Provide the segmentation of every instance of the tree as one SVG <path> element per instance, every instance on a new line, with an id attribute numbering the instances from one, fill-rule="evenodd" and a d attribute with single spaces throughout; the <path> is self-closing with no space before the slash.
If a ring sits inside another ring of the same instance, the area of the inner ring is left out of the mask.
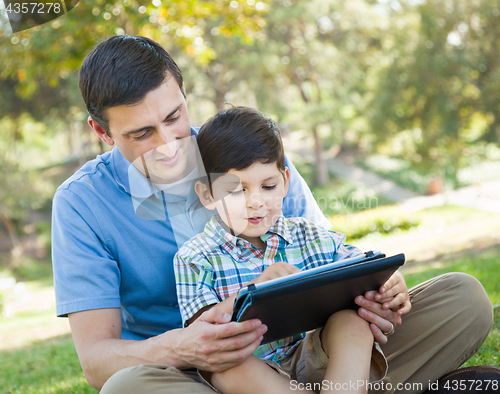
<path id="1" fill-rule="evenodd" d="M 498 143 L 500 136 L 500 119 L 498 115 L 498 99 L 500 92 L 500 77 L 498 70 L 500 59 L 497 42 L 500 35 L 499 3 L 488 0 L 476 1 L 457 0 L 453 2 L 430 1 L 416 6 L 400 3 L 404 6 L 397 12 L 392 9 L 391 36 L 384 43 L 386 64 L 381 71 L 371 104 L 371 130 L 380 144 L 396 139 L 403 142 L 395 152 L 427 171 L 441 176 L 443 169 L 456 184 L 457 169 L 469 164 L 471 155 L 484 155 L 486 144 L 493 142 Z"/>
<path id="2" fill-rule="evenodd" d="M 284 2 L 274 1 L 267 18 L 266 39 L 256 43 L 256 49 L 261 57 L 258 76 L 261 80 L 261 85 L 269 87 L 257 89 L 256 93 L 259 103 L 263 107 L 281 115 L 281 120 L 291 124 L 295 128 L 304 128 L 310 131 L 313 137 L 315 149 L 317 184 L 324 184 L 329 180 L 323 150 L 324 141 L 341 145 L 347 144 L 349 131 L 357 127 L 355 123 L 360 118 L 359 114 L 365 90 L 367 69 L 372 64 L 373 52 L 380 51 L 380 33 L 377 29 L 380 18 L 373 17 L 371 5 L 364 1 L 300 1 L 288 0 Z M 274 88 L 271 94 L 269 86 Z"/>

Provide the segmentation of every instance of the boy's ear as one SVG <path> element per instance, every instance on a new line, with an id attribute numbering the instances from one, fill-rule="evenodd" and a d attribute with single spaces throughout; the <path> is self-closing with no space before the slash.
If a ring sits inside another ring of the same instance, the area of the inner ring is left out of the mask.
<path id="1" fill-rule="evenodd" d="M 201 181 L 197 181 L 195 185 L 195 191 L 199 198 L 201 203 L 208 209 L 210 210 L 214 210 L 216 208 L 214 203 L 214 199 L 209 189 L 207 184 L 206 184 Z"/>
<path id="2" fill-rule="evenodd" d="M 104 128 L 96 121 L 90 116 L 88 118 L 88 123 L 89 125 L 103 142 L 112 147 L 115 143 L 113 139 L 109 136 Z"/>
<path id="3" fill-rule="evenodd" d="M 284 187 L 285 193 L 283 197 L 284 197 L 287 195 L 289 188 L 289 183 L 290 173 L 288 167 L 285 167 L 285 173 L 283 174 L 284 180 Z"/>

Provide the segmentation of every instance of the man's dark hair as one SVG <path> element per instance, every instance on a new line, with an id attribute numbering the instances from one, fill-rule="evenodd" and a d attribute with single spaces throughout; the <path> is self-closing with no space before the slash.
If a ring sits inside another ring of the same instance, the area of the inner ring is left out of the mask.
<path id="1" fill-rule="evenodd" d="M 79 75 L 79 86 L 89 115 L 103 127 L 109 136 L 109 126 L 106 114 L 107 109 L 115 106 L 136 104 L 140 101 L 151 91 L 159 87 L 167 77 L 173 77 L 183 93 L 183 79 L 180 69 L 165 49 L 153 40 L 145 37 L 123 35 L 111 37 L 95 46 L 84 60 Z"/>
<path id="2" fill-rule="evenodd" d="M 197 142 L 202 160 L 207 174 L 210 191 L 212 191 L 212 184 L 216 178 L 232 169 L 238 171 L 246 169 L 256 162 L 260 162 L 264 164 L 276 163 L 279 170 L 285 174 L 285 161 L 283 144 L 278 126 L 272 119 L 264 117 L 258 110 L 246 107 L 233 107 L 233 108 L 220 112 L 204 124 L 200 129 L 197 138 Z"/>

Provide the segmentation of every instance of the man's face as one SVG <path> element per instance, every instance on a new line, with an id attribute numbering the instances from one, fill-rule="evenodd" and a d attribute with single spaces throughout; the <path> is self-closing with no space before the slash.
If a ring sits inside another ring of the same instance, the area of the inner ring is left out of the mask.
<path id="1" fill-rule="evenodd" d="M 265 234 L 278 219 L 281 212 L 283 199 L 287 195 L 289 174 L 288 169 L 284 175 L 274 163 L 265 164 L 258 162 L 242 171 L 230 170 L 227 174 L 216 179 L 212 185 L 214 204 L 223 222 L 232 229 L 234 234 L 251 242 L 255 239 Z"/>
<path id="2" fill-rule="evenodd" d="M 107 113 L 110 134 L 109 141 L 99 135 L 107 143 L 111 145 L 115 144 L 124 157 L 145 175 L 150 177 L 154 183 L 171 183 L 182 179 L 195 168 L 194 155 L 189 155 L 191 137 L 186 100 L 175 78 L 167 77 L 163 84 L 158 88 L 150 92 L 139 102 L 133 105 L 125 105 L 108 108 Z"/>

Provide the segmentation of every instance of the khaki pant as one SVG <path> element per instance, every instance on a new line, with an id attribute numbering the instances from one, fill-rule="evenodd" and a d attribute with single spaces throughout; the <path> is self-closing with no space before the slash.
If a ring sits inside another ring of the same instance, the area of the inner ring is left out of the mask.
<path id="1" fill-rule="evenodd" d="M 395 329 L 386 345 L 381 346 L 389 365 L 388 375 L 379 385 L 371 387 L 370 393 L 419 393 L 428 389 L 429 382 L 433 382 L 448 372 L 457 368 L 473 355 L 481 346 L 492 327 L 493 314 L 491 304 L 482 286 L 475 278 L 463 273 L 450 273 L 429 280 L 409 290 L 413 309 L 403 317 L 403 324 Z M 213 390 L 200 382 L 195 370 L 181 372 L 175 368 L 162 365 L 142 365 L 121 370 L 111 377 L 102 388 L 101 394 L 163 393 L 182 394 L 214 394 Z"/>

